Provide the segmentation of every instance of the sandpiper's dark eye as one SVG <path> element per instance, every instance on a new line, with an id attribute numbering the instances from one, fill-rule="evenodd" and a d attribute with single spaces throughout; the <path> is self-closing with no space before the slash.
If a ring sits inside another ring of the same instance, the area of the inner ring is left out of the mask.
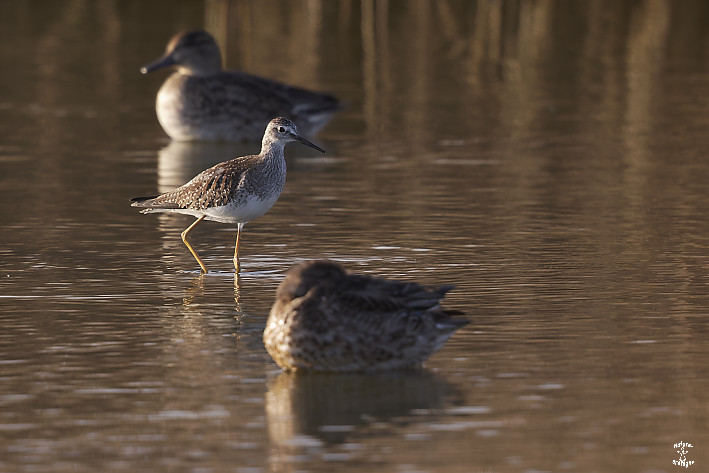
<path id="1" fill-rule="evenodd" d="M 285 128 L 286 127 L 280 126 L 279 125 L 278 130 L 280 133 L 284 133 L 286 131 Z"/>

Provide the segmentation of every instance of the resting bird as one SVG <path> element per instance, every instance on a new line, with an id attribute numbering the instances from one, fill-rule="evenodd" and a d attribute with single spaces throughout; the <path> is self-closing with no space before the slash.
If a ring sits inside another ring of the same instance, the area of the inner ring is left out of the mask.
<path id="1" fill-rule="evenodd" d="M 263 336 L 266 349 L 278 366 L 287 371 L 311 370 L 316 371 L 353 372 L 413 368 L 419 366 L 444 344 L 453 333 L 469 321 L 451 317 L 455 313 L 440 308 L 439 302 L 453 286 L 425 287 L 413 282 L 402 282 L 349 273 L 335 262 L 325 260 L 303 263 L 290 270 L 278 288 Z"/>
<path id="2" fill-rule="evenodd" d="M 198 219 L 182 232 L 182 240 L 199 264 L 203 272 L 208 273 L 204 263 L 187 239 L 189 232 L 204 219 L 225 223 L 238 225 L 234 256 L 234 263 L 237 274 L 240 270 L 239 255 L 240 237 L 244 224 L 265 214 L 279 198 L 286 180 L 286 164 L 284 156 L 284 147 L 287 142 L 297 141 L 325 153 L 322 149 L 298 135 L 296 127 L 291 120 L 282 117 L 271 120 L 264 132 L 260 154 L 240 157 L 220 163 L 202 172 L 182 186 L 161 195 L 131 199 L 132 206 L 143 208 L 142 213 L 164 212 L 185 214 L 194 216 Z"/>
<path id="3" fill-rule="evenodd" d="M 177 70 L 164 82 L 157 95 L 156 106 L 157 117 L 165 132 L 174 140 L 180 141 L 203 140 L 241 141 L 257 141 L 266 125 L 273 117 L 284 116 L 293 120 L 304 136 L 312 137 L 329 122 L 341 106 L 337 99 L 330 95 L 311 91 L 241 72 L 223 70 L 220 49 L 212 36 L 203 30 L 181 32 L 171 39 L 163 56 L 154 62 L 141 68 L 143 75 L 165 66 L 176 66 Z"/>

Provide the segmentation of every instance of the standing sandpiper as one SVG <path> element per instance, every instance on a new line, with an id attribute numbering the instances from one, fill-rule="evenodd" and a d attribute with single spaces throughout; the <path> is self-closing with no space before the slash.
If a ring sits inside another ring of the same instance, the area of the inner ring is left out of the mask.
<path id="1" fill-rule="evenodd" d="M 263 136 L 262 145 L 260 154 L 240 157 L 220 163 L 202 172 L 182 186 L 161 195 L 131 199 L 132 206 L 143 208 L 142 213 L 165 212 L 178 213 L 196 216 L 197 220 L 181 233 L 182 240 L 199 264 L 203 272 L 207 274 L 207 268 L 186 237 L 190 231 L 204 219 L 218 222 L 238 225 L 234 257 L 235 270 L 239 272 L 239 249 L 240 235 L 244 224 L 265 214 L 279 198 L 286 180 L 286 164 L 284 154 L 284 147 L 287 142 L 298 141 L 325 154 L 324 150 L 298 135 L 295 124 L 289 118 L 274 118 L 268 125 Z"/>
<path id="2" fill-rule="evenodd" d="M 174 66 L 178 69 L 164 83 L 157 94 L 156 111 L 159 122 L 167 134 L 174 140 L 255 141 L 261 138 L 261 132 L 268 121 L 277 116 L 287 116 L 295 122 L 304 136 L 311 137 L 327 124 L 341 107 L 339 101 L 331 95 L 304 89 L 242 72 L 222 70 L 221 52 L 214 38 L 206 31 L 196 30 L 177 34 L 169 41 L 165 54 L 156 61 L 142 68 L 141 72 L 146 74 L 163 67 Z"/>

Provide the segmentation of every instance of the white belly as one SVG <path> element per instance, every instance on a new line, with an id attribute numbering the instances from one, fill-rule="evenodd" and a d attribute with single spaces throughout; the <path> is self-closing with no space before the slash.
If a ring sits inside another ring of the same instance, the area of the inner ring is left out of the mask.
<path id="1" fill-rule="evenodd" d="M 232 203 L 222 206 L 209 208 L 204 210 L 207 219 L 225 223 L 246 223 L 263 215 L 271 208 L 278 199 L 279 195 L 275 195 L 274 197 L 264 200 L 258 198 L 253 196 L 248 198 L 245 202 L 237 203 Z"/>

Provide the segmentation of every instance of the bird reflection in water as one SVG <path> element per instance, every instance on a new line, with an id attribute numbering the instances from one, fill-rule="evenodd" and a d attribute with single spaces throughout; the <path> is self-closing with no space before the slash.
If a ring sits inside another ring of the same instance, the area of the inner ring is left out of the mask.
<path id="1" fill-rule="evenodd" d="M 200 273 L 199 275 L 191 279 L 188 285 L 185 289 L 183 299 L 183 307 L 187 307 L 194 303 L 197 297 L 205 293 L 205 281 L 204 274 Z"/>
<path id="2" fill-rule="evenodd" d="M 403 425 L 427 421 L 425 417 L 416 413 L 444 408 L 447 405 L 461 403 L 461 397 L 457 388 L 430 372 L 422 370 L 393 372 L 377 374 L 351 374 L 312 372 L 282 373 L 268 381 L 268 391 L 265 398 L 267 427 L 273 450 L 271 456 L 274 461 L 300 454 L 307 453 L 307 449 L 328 444 L 352 443 L 376 435 L 386 436 L 395 430 L 391 420 L 396 419 L 396 431 L 400 431 Z"/>

